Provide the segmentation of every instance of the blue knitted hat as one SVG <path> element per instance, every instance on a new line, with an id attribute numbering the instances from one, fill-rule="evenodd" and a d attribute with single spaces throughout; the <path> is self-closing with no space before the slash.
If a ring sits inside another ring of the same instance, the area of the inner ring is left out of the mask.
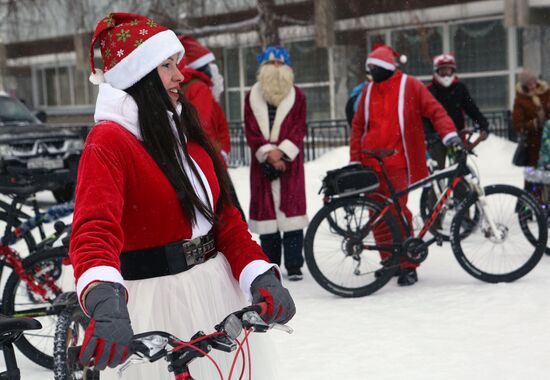
<path id="1" fill-rule="evenodd" d="M 257 60 L 260 65 L 266 61 L 271 60 L 278 60 L 282 61 L 285 65 L 291 66 L 291 61 L 290 56 L 288 52 L 284 47 L 280 46 L 268 46 L 264 51 L 257 56 Z"/>

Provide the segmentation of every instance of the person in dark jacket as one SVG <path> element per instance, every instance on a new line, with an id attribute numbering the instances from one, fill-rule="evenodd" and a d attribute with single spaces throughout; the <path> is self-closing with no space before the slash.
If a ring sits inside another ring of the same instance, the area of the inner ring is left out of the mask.
<path id="1" fill-rule="evenodd" d="M 434 58 L 433 65 L 434 71 L 432 82 L 428 84 L 428 88 L 431 93 L 445 109 L 452 120 L 459 134 L 465 127 L 465 121 L 464 114 L 471 118 L 479 130 L 481 142 L 488 137 L 488 122 L 481 112 L 472 98 L 465 84 L 461 82 L 456 74 L 456 62 L 454 56 L 450 54 L 442 54 Z M 441 141 L 430 122 L 426 120 L 425 128 L 428 150 L 432 159 L 436 160 L 439 169 L 444 168 L 447 153 L 447 149 Z"/>

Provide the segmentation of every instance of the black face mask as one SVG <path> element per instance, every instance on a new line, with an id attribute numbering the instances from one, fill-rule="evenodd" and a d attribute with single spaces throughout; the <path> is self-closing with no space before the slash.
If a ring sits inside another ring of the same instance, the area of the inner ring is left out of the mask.
<path id="1" fill-rule="evenodd" d="M 374 82 L 377 83 L 381 82 L 391 77 L 395 72 L 396 71 L 385 69 L 379 66 L 372 66 L 369 71 L 370 71 L 370 75 L 371 75 Z"/>

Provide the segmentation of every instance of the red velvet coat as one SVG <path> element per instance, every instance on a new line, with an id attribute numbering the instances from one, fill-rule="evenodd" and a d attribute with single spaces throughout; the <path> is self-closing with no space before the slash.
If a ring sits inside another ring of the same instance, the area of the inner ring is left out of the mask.
<path id="1" fill-rule="evenodd" d="M 113 122 L 103 122 L 94 126 L 87 139 L 80 162 L 76 191 L 76 200 L 71 239 L 70 254 L 80 295 L 93 280 L 121 282 L 119 254 L 124 251 L 158 246 L 192 237 L 192 226 L 181 210 L 175 190 L 139 140 L 123 127 Z M 234 276 L 238 280 L 243 269 L 251 262 L 257 260 L 268 261 L 257 243 L 253 241 L 246 225 L 235 207 L 227 206 L 221 210 L 215 210 L 219 219 L 214 228 L 216 247 L 228 259 Z M 211 159 L 203 149 L 193 142 L 188 142 L 188 151 L 206 177 L 215 206 L 219 195 L 219 186 Z M 84 285 L 78 283 L 85 272 L 87 277 Z"/>
<path id="2" fill-rule="evenodd" d="M 231 147 L 230 136 L 228 126 L 225 115 L 222 108 L 214 98 L 211 89 L 212 84 L 208 76 L 196 70 L 190 68 L 186 68 L 181 71 L 185 78 L 182 85 L 184 90 L 184 94 L 196 109 L 202 125 L 209 138 L 216 149 L 224 154 L 229 154 Z"/>
<path id="3" fill-rule="evenodd" d="M 381 146 L 386 139 L 382 138 L 370 138 L 374 133 L 369 134 L 369 116 L 378 112 L 382 109 L 391 110 L 397 114 L 397 119 L 394 114 L 390 118 L 398 120 L 409 178 L 408 182 L 413 183 L 427 176 L 428 172 L 426 164 L 426 149 L 422 117 L 430 119 L 434 127 L 444 142 L 456 134 L 455 126 L 445 110 L 420 81 L 397 70 L 391 78 L 378 84 L 371 82 L 363 89 L 358 109 L 353 119 L 350 140 L 350 160 L 360 162 L 366 165 L 376 166 L 376 161 L 362 153 L 362 149 L 389 148 L 385 146 Z M 384 88 L 385 82 L 390 81 L 397 81 L 399 85 L 390 89 Z M 373 103 L 384 104 L 381 108 L 373 107 Z M 386 132 L 378 130 L 375 135 Z"/>
<path id="4" fill-rule="evenodd" d="M 303 142 L 306 132 L 306 103 L 305 96 L 299 88 L 294 87 L 277 108 L 276 116 L 270 132 L 267 104 L 262 95 L 257 82 L 245 98 L 245 134 L 252 153 L 250 172 L 251 193 L 249 226 L 251 231 L 261 234 L 273 233 L 277 231 L 291 231 L 305 228 L 308 223 L 306 209 L 303 146 Z M 267 152 L 277 147 L 285 153 L 286 170 L 279 179 L 272 182 L 261 172 L 260 164 L 265 161 Z"/>

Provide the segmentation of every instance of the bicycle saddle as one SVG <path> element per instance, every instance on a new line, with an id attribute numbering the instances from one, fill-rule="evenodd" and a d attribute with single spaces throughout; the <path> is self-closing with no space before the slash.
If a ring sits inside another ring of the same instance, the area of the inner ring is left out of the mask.
<path id="1" fill-rule="evenodd" d="M 386 157 L 393 155 L 398 152 L 395 149 L 383 148 L 379 149 L 370 149 L 362 150 L 362 153 L 370 156 L 378 160 L 380 160 Z"/>
<path id="2" fill-rule="evenodd" d="M 32 330 L 41 329 L 42 327 L 41 323 L 35 319 L 24 317 L 20 317 L 12 318 L 0 315 L 0 342 L 7 340 L 15 340 L 18 335 L 22 332 L 26 330 Z"/>

